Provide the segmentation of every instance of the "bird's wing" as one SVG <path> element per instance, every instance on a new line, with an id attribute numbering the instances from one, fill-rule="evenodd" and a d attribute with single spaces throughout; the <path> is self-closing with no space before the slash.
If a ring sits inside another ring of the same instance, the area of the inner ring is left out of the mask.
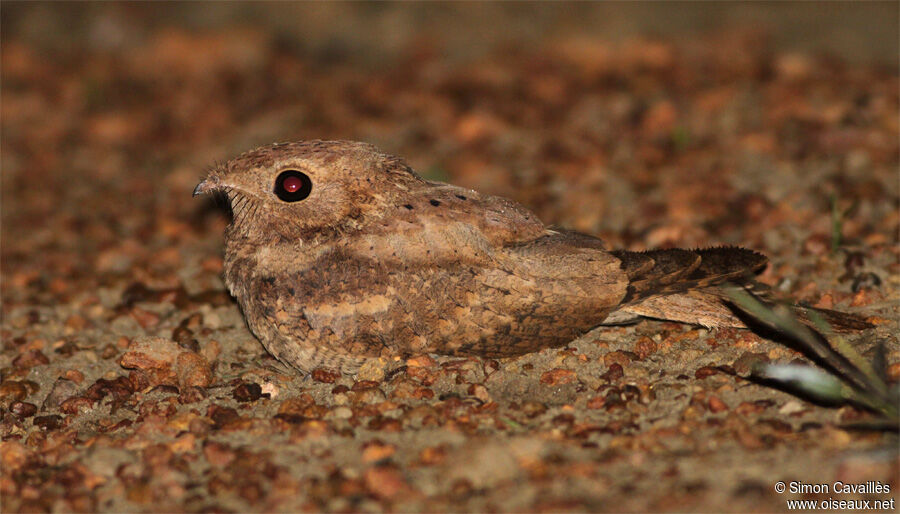
<path id="1" fill-rule="evenodd" d="M 502 197 L 483 194 L 476 191 L 438 182 L 427 182 L 420 190 L 416 191 L 416 196 L 425 208 L 416 214 L 425 225 L 432 222 L 445 226 L 455 223 L 464 224 L 480 232 L 488 244 L 497 248 L 517 243 L 531 241 L 547 234 L 547 228 L 531 211 L 515 201 Z"/>
<path id="2" fill-rule="evenodd" d="M 535 304 L 530 309 L 555 311 L 561 322 L 584 328 L 595 326 L 601 322 L 606 314 L 617 307 L 625 296 L 629 281 L 620 260 L 604 249 L 602 240 L 573 232 L 561 231 L 549 231 L 540 237 L 527 241 L 506 245 L 497 255 L 497 267 L 485 270 L 481 274 L 482 283 L 487 287 L 515 290 L 520 302 Z"/>

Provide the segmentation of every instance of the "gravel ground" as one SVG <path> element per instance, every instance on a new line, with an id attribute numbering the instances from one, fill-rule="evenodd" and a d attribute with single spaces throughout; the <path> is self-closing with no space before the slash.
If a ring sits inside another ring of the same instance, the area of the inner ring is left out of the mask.
<path id="1" fill-rule="evenodd" d="M 603 236 L 615 248 L 740 244 L 764 252 L 773 260 L 760 279 L 799 301 L 865 315 L 877 328 L 847 337 L 868 357 L 877 341 L 886 344 L 889 380 L 900 380 L 900 285 L 897 66 L 844 61 L 833 54 L 782 52 L 759 30 L 712 31 L 692 38 L 630 37 L 615 41 L 559 34 L 528 47 L 501 46 L 470 59 L 446 59 L 439 37 L 427 34 L 402 45 L 392 61 L 368 68 L 342 61 L 339 47 L 315 46 L 253 28 L 150 28 L 137 35 L 120 32 L 101 15 L 77 48 L 41 44 L 21 31 L 4 31 L 2 42 L 2 352 L 0 356 L 0 490 L 2 511 L 783 511 L 786 499 L 892 499 L 900 486 L 897 435 L 841 428 L 871 416 L 856 408 L 817 405 L 744 377 L 753 361 L 792 362 L 801 354 L 749 331 L 717 330 L 654 321 L 594 331 L 566 347 L 506 360 L 415 358 L 390 376 L 373 369 L 352 378 L 321 371 L 300 377 L 263 352 L 222 283 L 222 232 L 229 218 L 217 204 L 189 196 L 207 166 L 258 144 L 314 137 L 365 140 L 402 156 L 427 176 L 513 198 L 534 209 L 544 221 Z M 877 481 L 890 486 L 890 494 L 776 494 L 777 480 L 832 484 Z"/>

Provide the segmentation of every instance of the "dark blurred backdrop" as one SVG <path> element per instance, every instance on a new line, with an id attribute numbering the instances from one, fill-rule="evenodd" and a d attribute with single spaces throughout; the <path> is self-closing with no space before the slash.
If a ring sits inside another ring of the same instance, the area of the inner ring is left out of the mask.
<path id="1" fill-rule="evenodd" d="M 334 58 L 376 61 L 407 51 L 410 41 L 418 37 L 440 42 L 449 57 L 471 57 L 490 50 L 496 44 L 539 45 L 543 38 L 578 35 L 593 36 L 612 41 L 637 35 L 686 36 L 738 27 L 755 27 L 765 32 L 775 50 L 827 51 L 853 61 L 896 63 L 898 58 L 898 2 L 818 2 L 609 2 L 601 3 L 497 2 L 357 3 L 273 2 L 111 3 L 102 2 L 80 3 L 3 2 L 3 37 L 12 35 L 55 47 L 71 48 L 80 45 L 105 47 L 134 44 L 163 26 L 205 29 L 219 29 L 229 26 L 252 26 L 272 31 L 285 40 L 294 42 L 312 54 Z"/>

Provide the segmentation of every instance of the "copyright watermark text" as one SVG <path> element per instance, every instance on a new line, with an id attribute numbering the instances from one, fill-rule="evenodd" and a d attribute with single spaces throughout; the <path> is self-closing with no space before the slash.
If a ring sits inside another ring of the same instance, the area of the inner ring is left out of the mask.
<path id="1" fill-rule="evenodd" d="M 799 481 L 779 481 L 774 484 L 774 489 L 777 494 L 806 494 L 829 495 L 826 499 L 797 499 L 785 500 L 789 510 L 896 510 L 895 498 L 871 499 L 842 499 L 838 495 L 886 495 L 891 493 L 891 485 L 880 481 L 870 481 L 859 483 L 847 483 L 840 481 L 828 483 L 806 483 Z"/>

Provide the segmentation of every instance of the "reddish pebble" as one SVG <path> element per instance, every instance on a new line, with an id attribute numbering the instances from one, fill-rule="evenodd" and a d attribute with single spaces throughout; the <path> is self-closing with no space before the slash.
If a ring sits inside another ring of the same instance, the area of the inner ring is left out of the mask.
<path id="1" fill-rule="evenodd" d="M 695 373 L 695 378 L 702 379 L 719 373 L 719 370 L 711 366 L 704 366 L 697 369 Z"/>
<path id="2" fill-rule="evenodd" d="M 55 430 L 61 427 L 63 423 L 62 417 L 58 415 L 49 415 L 45 416 L 34 417 L 33 424 L 38 427 L 45 431 L 51 430 Z"/>
<path id="3" fill-rule="evenodd" d="M 412 398 L 417 399 L 431 399 L 435 397 L 433 390 L 429 388 L 425 387 L 419 387 L 414 390 L 412 394 Z"/>
<path id="4" fill-rule="evenodd" d="M 651 338 L 644 336 L 639 339 L 635 344 L 634 352 L 635 352 L 640 360 L 646 359 L 646 358 L 654 353 L 658 350 L 658 345 Z"/>
<path id="5" fill-rule="evenodd" d="M 407 487 L 406 483 L 401 473 L 397 470 L 391 467 L 374 467 L 367 470 L 364 474 L 364 482 L 368 490 L 377 497 L 385 499 L 391 499 L 396 497 L 405 491 Z"/>
<path id="6" fill-rule="evenodd" d="M 716 413 L 727 411 L 729 408 L 721 399 L 716 396 L 710 396 L 708 400 L 708 407 L 711 412 Z"/>
<path id="7" fill-rule="evenodd" d="M 320 368 L 318 368 L 313 370 L 311 375 L 313 379 L 318 382 L 333 384 L 339 377 L 337 373 L 327 370 Z"/>
<path id="8" fill-rule="evenodd" d="M 70 369 L 63 373 L 62 377 L 75 383 L 76 384 L 81 384 L 84 379 L 83 373 L 79 371 L 74 369 Z"/>
<path id="9" fill-rule="evenodd" d="M 12 362 L 13 366 L 19 368 L 29 368 L 49 364 L 49 360 L 40 350 L 34 349 L 25 352 L 16 357 Z"/>
<path id="10" fill-rule="evenodd" d="M 603 407 L 606 402 L 604 397 L 600 396 L 596 396 L 587 401 L 587 409 L 599 409 Z"/>
<path id="11" fill-rule="evenodd" d="M 10 399 L 14 401 L 24 400 L 28 393 L 27 388 L 20 381 L 8 380 L 1 383 L 0 386 L 0 400 L 5 400 Z"/>
<path id="12" fill-rule="evenodd" d="M 15 415 L 21 418 L 25 418 L 33 416 L 37 410 L 37 406 L 31 403 L 16 401 L 9 406 L 9 411 Z"/>
<path id="13" fill-rule="evenodd" d="M 614 365 L 612 364 L 617 364 L 623 367 L 628 366 L 632 359 L 624 352 L 620 351 L 612 351 L 614 352 L 609 352 L 603 356 L 603 361 L 608 367 Z"/>
<path id="14" fill-rule="evenodd" d="M 261 385 L 254 383 L 248 383 L 244 382 L 237 386 L 233 391 L 232 395 L 234 399 L 240 402 L 250 402 L 258 400 L 262 395 Z"/>
<path id="15" fill-rule="evenodd" d="M 546 372 L 541 375 L 540 380 L 541 384 L 553 386 L 566 384 L 574 382 L 576 380 L 577 376 L 574 371 L 566 369 L 557 368 Z"/>

